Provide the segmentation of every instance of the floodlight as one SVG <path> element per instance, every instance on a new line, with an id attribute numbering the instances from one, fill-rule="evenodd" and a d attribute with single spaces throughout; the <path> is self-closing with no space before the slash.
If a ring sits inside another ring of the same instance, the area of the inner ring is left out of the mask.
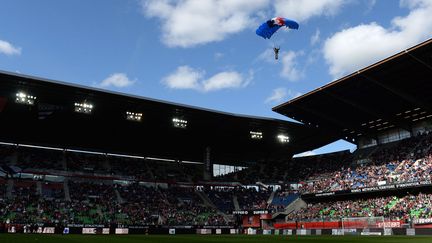
<path id="1" fill-rule="evenodd" d="M 93 104 L 88 103 L 84 102 L 80 103 L 76 102 L 75 104 L 74 102 L 75 109 L 73 110 L 78 113 L 91 114 L 92 112 L 93 106 L 94 108 Z"/>
<path id="2" fill-rule="evenodd" d="M 250 131 L 250 135 L 251 139 L 259 140 L 263 138 L 263 136 L 262 132 L 254 131 Z"/>
<path id="3" fill-rule="evenodd" d="M 279 142 L 284 143 L 288 143 L 289 141 L 289 136 L 283 134 L 279 134 L 277 137 L 277 140 L 278 138 Z"/>
<path id="4" fill-rule="evenodd" d="M 179 128 L 186 129 L 187 127 L 187 125 L 188 121 L 183 119 L 174 117 L 172 120 L 173 124 L 174 127 Z"/>
<path id="5" fill-rule="evenodd" d="M 128 120 L 140 122 L 142 119 L 142 113 L 133 112 L 127 111 L 126 114 L 126 119 Z"/>
<path id="6" fill-rule="evenodd" d="M 16 103 L 27 105 L 34 105 L 36 98 L 35 96 L 27 94 L 23 92 L 17 92 L 16 95 L 16 100 L 15 98 Z"/>

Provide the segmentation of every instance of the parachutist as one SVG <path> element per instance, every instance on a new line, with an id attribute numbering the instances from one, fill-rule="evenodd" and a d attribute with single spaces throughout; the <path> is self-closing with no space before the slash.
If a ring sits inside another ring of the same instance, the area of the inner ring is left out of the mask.
<path id="1" fill-rule="evenodd" d="M 298 29 L 299 25 L 296 21 L 281 17 L 275 17 L 269 20 L 268 20 L 260 25 L 255 31 L 257 35 L 262 37 L 265 39 L 269 39 L 283 26 L 284 26 L 290 29 Z M 274 49 L 275 60 L 278 60 L 278 56 L 280 49 L 280 47 L 276 47 L 274 43 L 273 46 L 274 46 L 273 51 Z M 277 42 L 273 41 L 273 43 Z"/>
<path id="2" fill-rule="evenodd" d="M 276 47 L 273 48 L 275 56 L 275 60 L 278 60 L 278 55 L 280 48 Z"/>

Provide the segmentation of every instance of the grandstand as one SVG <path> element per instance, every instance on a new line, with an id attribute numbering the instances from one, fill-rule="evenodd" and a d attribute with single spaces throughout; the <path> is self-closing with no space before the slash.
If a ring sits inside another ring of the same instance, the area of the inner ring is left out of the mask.
<path id="1" fill-rule="evenodd" d="M 347 233 L 378 234 L 432 234 L 432 101 L 430 96 L 432 71 L 432 39 L 272 109 L 299 122 L 295 122 L 228 113 L 102 90 L 6 72 L 0 72 L 0 232 L 33 232 L 83 234 L 167 234 L 171 233 L 216 234 L 260 233 L 289 234 L 343 234 Z M 328 144 L 340 138 L 358 145 L 356 152 L 342 151 L 327 154 L 294 158 L 293 155 Z M 213 173 L 217 165 L 220 169 L 218 174 Z"/>

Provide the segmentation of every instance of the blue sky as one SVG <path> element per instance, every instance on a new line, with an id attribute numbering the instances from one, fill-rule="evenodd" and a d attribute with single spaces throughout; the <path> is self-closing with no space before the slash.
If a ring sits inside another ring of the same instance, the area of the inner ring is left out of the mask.
<path id="1" fill-rule="evenodd" d="M 49 0 L 30 1 L 26 0 L 0 0 L 0 69 L 20 73 L 96 87 L 234 113 L 288 119 L 271 111 L 272 107 L 312 90 L 427 39 L 431 38 L 432 28 L 432 0 L 303 0 L 136 0 L 71 0 L 67 1 Z M 279 30 L 270 41 L 256 35 L 255 30 L 261 23 L 275 16 L 282 16 L 300 22 L 299 30 Z M 313 152 L 320 153 L 354 147 L 344 142 L 339 142 Z M 279 61 L 274 60 L 272 49 L 274 42 L 281 47 Z"/>

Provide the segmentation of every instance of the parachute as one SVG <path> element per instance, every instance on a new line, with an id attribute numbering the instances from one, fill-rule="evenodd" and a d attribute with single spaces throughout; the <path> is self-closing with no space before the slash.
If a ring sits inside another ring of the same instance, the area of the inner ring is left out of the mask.
<path id="1" fill-rule="evenodd" d="M 264 38 L 265 39 L 270 39 L 274 33 L 278 30 L 283 26 L 285 26 L 291 29 L 298 29 L 300 25 L 296 22 L 292 20 L 280 17 L 276 17 L 267 21 L 259 26 L 256 31 L 256 34 Z"/>
<path id="2" fill-rule="evenodd" d="M 300 25 L 296 22 L 292 20 L 286 18 L 280 17 L 276 17 L 269 20 L 262 24 L 257 28 L 256 33 L 257 35 L 262 37 L 265 39 L 270 39 L 282 26 L 286 26 L 287 28 L 294 29 L 298 29 Z M 278 55 L 280 48 L 281 47 L 277 47 L 274 43 L 274 48 L 273 48 L 276 60 L 278 59 Z"/>

